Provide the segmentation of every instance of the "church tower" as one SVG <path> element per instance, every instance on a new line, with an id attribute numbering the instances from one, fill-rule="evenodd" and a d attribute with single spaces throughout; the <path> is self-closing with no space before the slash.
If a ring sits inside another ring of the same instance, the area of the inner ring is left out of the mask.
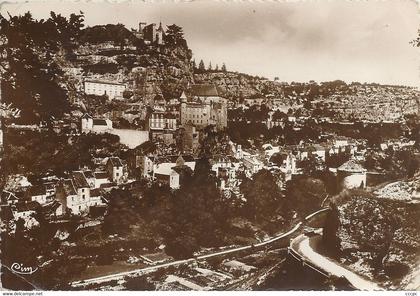
<path id="1" fill-rule="evenodd" d="M 164 43 L 164 32 L 165 34 L 163 27 L 162 28 L 162 23 L 160 22 L 158 29 L 156 31 L 156 43 L 159 45 L 163 45 Z"/>

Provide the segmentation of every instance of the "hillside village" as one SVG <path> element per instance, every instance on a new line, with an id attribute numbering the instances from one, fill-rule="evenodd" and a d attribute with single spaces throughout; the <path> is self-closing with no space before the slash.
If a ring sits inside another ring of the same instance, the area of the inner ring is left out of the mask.
<path id="1" fill-rule="evenodd" d="M 353 236 L 361 246 L 365 243 L 352 226 L 349 208 L 370 198 L 376 206 L 373 211 L 385 207 L 388 217 L 393 214 L 382 203 L 387 192 L 409 187 L 400 207 L 415 212 L 419 203 L 418 172 L 420 168 L 419 90 L 411 87 L 337 81 L 328 82 L 286 83 L 227 70 L 226 64 L 212 69 L 197 64 L 179 26 L 139 22 L 138 28 L 129 30 L 120 24 L 80 28 L 82 21 L 75 16 L 65 21 L 74 26 L 70 45 L 58 38 L 51 48 L 35 39 L 17 41 L 12 38 L 13 26 L 32 33 L 18 16 L 8 23 L 9 29 L 0 32 L 18 53 L 29 40 L 36 44 L 30 57 L 58 73 L 50 73 L 54 82 L 56 109 L 51 107 L 50 94 L 42 89 L 29 92 L 25 85 L 17 90 L 11 87 L 14 76 L 19 82 L 20 68 L 11 66 L 2 75 L 1 101 L 5 103 L 4 108 L 15 108 L 19 110 L 2 115 L 0 139 L 1 154 L 1 217 L 2 244 L 9 257 L 1 260 L 7 264 L 20 260 L 40 267 L 40 273 L 29 279 L 47 289 L 68 288 L 71 282 L 109 274 L 104 265 L 119 272 L 197 256 L 232 247 L 261 243 L 289 229 L 308 215 L 328 206 L 340 208 L 336 218 L 342 222 L 342 228 L 336 230 L 342 241 Z M 399 243 L 406 238 L 398 233 L 388 240 L 392 247 L 380 253 L 376 247 L 372 250 L 387 259 L 384 266 L 378 263 L 372 275 L 384 273 L 389 285 L 400 288 L 419 253 L 408 251 L 407 269 L 390 280 L 395 274 L 389 267 L 390 257 L 400 254 Z M 215 267 L 205 267 L 229 276 L 253 273 L 258 267 L 227 259 Z M 153 281 L 163 291 L 175 283 L 179 289 L 197 287 L 188 283 L 178 274 L 165 273 L 165 282 Z M 339 248 L 352 264 L 364 255 L 344 244 Z M 16 98 L 30 93 L 34 100 L 27 105 Z M 53 277 L 43 280 L 51 270 L 58 270 Z M 357 223 L 366 223 L 363 217 L 353 217 Z M 48 56 L 38 55 L 45 45 Z M 415 226 L 399 223 L 413 231 Z M 385 187 L 391 183 L 399 188 Z M 419 245 L 418 237 L 412 238 Z"/>

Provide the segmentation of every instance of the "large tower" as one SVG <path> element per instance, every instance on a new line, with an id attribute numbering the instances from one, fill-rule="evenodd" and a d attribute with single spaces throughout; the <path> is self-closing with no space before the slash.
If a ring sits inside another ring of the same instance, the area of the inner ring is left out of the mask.
<path id="1" fill-rule="evenodd" d="M 143 34 L 143 31 L 146 25 L 146 23 L 144 22 L 139 22 L 139 33 L 142 34 Z"/>
<path id="2" fill-rule="evenodd" d="M 160 22 L 158 29 L 156 31 L 156 43 L 159 45 L 163 45 L 164 43 L 164 32 L 165 34 L 163 27 L 162 28 L 162 23 Z"/>

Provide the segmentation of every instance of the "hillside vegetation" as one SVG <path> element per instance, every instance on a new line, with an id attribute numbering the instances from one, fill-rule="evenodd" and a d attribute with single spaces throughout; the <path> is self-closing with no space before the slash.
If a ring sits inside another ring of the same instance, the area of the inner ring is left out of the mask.
<path id="1" fill-rule="evenodd" d="M 380 199 L 364 192 L 352 192 L 345 197 L 337 208 L 331 212 L 326 223 L 326 229 L 330 230 L 334 228 L 334 236 L 324 230 L 324 238 L 331 253 L 335 253 L 341 261 L 356 271 L 378 280 L 387 286 L 395 288 L 404 288 L 405 278 L 409 276 L 409 272 L 415 269 L 420 255 L 420 223 L 418 219 L 420 212 L 420 204 L 391 199 Z"/>

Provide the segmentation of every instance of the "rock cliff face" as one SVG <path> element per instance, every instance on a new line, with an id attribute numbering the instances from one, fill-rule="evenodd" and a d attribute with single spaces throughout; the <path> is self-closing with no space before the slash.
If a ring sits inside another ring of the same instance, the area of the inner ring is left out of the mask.
<path id="1" fill-rule="evenodd" d="M 283 91 L 280 83 L 275 82 L 262 78 L 234 72 L 209 72 L 207 73 L 195 74 L 194 79 L 196 83 L 212 83 L 218 86 L 218 87 L 227 98 L 236 98 L 263 97 L 269 94 L 273 95 L 277 97 L 282 95 Z"/>
<path id="2" fill-rule="evenodd" d="M 188 48 L 157 46 L 150 45 L 142 48 L 133 49 L 129 47 L 103 50 L 104 44 L 91 44 L 87 46 L 81 46 L 77 56 L 70 65 L 70 69 L 76 67 L 81 68 L 81 76 L 89 76 L 100 75 L 108 79 L 124 80 L 129 83 L 134 92 L 140 96 L 147 96 L 162 95 L 168 98 L 176 96 L 190 83 L 211 83 L 217 85 L 222 94 L 228 98 L 232 99 L 236 98 L 263 97 L 268 94 L 280 96 L 282 92 L 281 85 L 266 79 L 234 72 L 210 72 L 195 74 L 191 61 L 192 52 Z"/>
<path id="3" fill-rule="evenodd" d="M 201 83 L 209 83 L 217 85 L 222 95 L 231 101 L 240 102 L 244 99 L 254 98 L 277 99 L 276 104 L 288 106 L 304 106 L 308 109 L 317 109 L 342 119 L 373 119 L 392 120 L 398 118 L 403 114 L 414 113 L 418 110 L 419 93 L 416 89 L 399 86 L 389 86 L 374 84 L 346 83 L 339 80 L 329 82 L 317 83 L 313 81 L 306 83 L 283 83 L 276 81 L 271 81 L 265 78 L 234 72 L 197 69 L 193 67 L 192 52 L 188 47 L 186 41 L 180 45 L 161 45 L 145 43 L 137 38 L 136 34 L 126 29 L 121 25 L 107 25 L 85 30 L 73 55 L 63 62 L 70 81 L 76 77 L 76 82 L 69 83 L 68 90 L 81 89 L 82 78 L 96 76 L 105 79 L 123 81 L 128 84 L 130 89 L 138 100 L 149 100 L 158 95 L 163 95 L 166 99 L 177 98 L 188 84 Z"/>
<path id="4" fill-rule="evenodd" d="M 188 48 L 156 46 L 152 45 L 141 48 L 123 47 L 125 48 L 111 48 L 103 49 L 104 45 L 100 44 L 80 47 L 79 51 L 71 62 L 71 71 L 75 68 L 80 69 L 80 78 L 88 76 L 99 76 L 106 79 L 126 82 L 135 93 L 141 96 L 151 94 L 161 94 L 168 96 L 179 87 L 187 84 L 193 81 L 192 69 L 190 61 L 191 57 L 191 52 Z"/>
<path id="5" fill-rule="evenodd" d="M 349 265 L 353 269 L 378 280 L 391 287 L 402 287 L 404 279 L 415 266 L 420 255 L 420 223 L 418 219 L 420 212 L 420 204 L 408 203 L 403 201 L 379 199 L 372 197 L 354 195 L 338 207 L 340 224 L 337 235 L 341 242 L 342 262 Z"/>

